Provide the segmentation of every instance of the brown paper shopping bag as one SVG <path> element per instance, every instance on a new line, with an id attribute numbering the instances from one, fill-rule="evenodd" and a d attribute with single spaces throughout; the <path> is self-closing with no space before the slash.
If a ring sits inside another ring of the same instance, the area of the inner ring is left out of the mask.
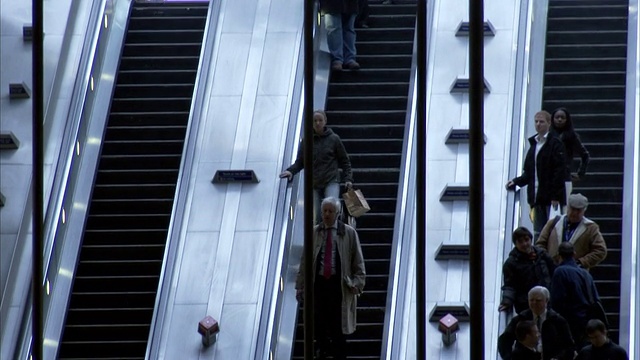
<path id="1" fill-rule="evenodd" d="M 365 198 L 360 190 L 349 189 L 347 192 L 342 195 L 349 214 L 354 217 L 358 217 L 371 210 Z"/>

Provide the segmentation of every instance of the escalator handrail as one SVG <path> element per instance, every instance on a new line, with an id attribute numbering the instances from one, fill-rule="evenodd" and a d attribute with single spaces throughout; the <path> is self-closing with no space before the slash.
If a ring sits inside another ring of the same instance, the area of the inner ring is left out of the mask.
<path id="1" fill-rule="evenodd" d="M 537 1 L 529 0 L 522 0 L 520 6 L 520 17 L 518 33 L 518 49 L 516 53 L 516 70 L 515 74 L 516 84 L 513 99 L 514 105 L 511 138 L 516 140 L 512 142 L 509 148 L 509 179 L 516 177 L 522 172 L 523 162 L 526 146 L 527 134 L 531 129 L 530 120 L 540 107 L 542 102 L 542 85 L 548 0 Z M 525 191 L 508 193 L 506 203 L 506 216 L 501 238 L 503 245 L 502 257 L 497 258 L 502 265 L 512 248 L 511 235 L 514 229 L 520 226 L 531 226 L 527 213 L 522 211 L 526 198 Z M 514 314 L 501 311 L 498 316 L 498 333 L 494 334 L 497 344 L 497 337 L 503 332 Z M 495 303 L 499 304 L 501 300 L 501 286 L 496 287 Z M 496 284 L 502 284 L 502 274 L 500 270 Z M 501 358 L 496 351 L 496 359 Z"/>
<path id="2" fill-rule="evenodd" d="M 107 0 L 92 2 L 86 34 L 82 47 L 78 67 L 80 76 L 76 77 L 71 97 L 71 101 L 63 133 L 61 137 L 62 141 L 54 170 L 53 181 L 48 202 L 45 209 L 43 229 L 44 252 L 42 257 L 44 274 L 42 287 L 47 283 L 54 284 L 59 273 L 50 268 L 56 264 L 61 252 L 54 251 L 56 247 L 63 247 L 64 243 L 57 243 L 59 223 L 66 195 L 69 188 L 73 182 L 69 180 L 74 176 L 73 158 L 77 139 L 84 122 L 88 122 L 87 118 L 82 115 L 89 113 L 91 97 L 89 88 L 92 73 L 102 64 L 99 60 L 96 68 L 96 57 L 98 52 L 99 40 L 111 27 L 103 27 L 104 22 L 109 22 L 113 20 L 105 17 L 112 2 Z M 28 359 L 31 351 L 31 324 L 32 310 L 31 306 L 25 306 L 18 343 L 19 349 L 16 349 L 16 357 L 20 359 Z M 45 122 L 46 129 L 50 132 L 55 114 L 47 111 Z M 63 44 L 67 43 L 73 34 L 66 32 Z M 47 317 L 47 298 L 43 307 L 43 317 Z M 32 297 L 30 289 L 28 297 Z"/>
<path id="3" fill-rule="evenodd" d="M 400 169 L 396 208 L 394 219 L 394 226 L 391 249 L 389 275 L 381 349 L 381 359 L 387 360 L 398 351 L 401 341 L 395 334 L 401 333 L 405 317 L 405 294 L 402 290 L 407 288 L 409 280 L 409 268 L 408 260 L 413 248 L 411 238 L 414 234 L 412 230 L 415 225 L 415 203 L 416 183 L 415 179 L 416 163 L 416 139 L 417 103 L 416 94 L 418 81 L 417 76 L 417 23 L 414 30 L 412 57 L 409 88 L 403 139 L 403 145 Z M 433 18 L 433 2 L 427 2 L 428 9 L 427 13 L 430 20 Z M 431 33 L 429 30 L 427 42 L 428 45 Z M 428 30 L 431 21 L 427 21 Z"/>
<path id="4" fill-rule="evenodd" d="M 290 357 L 294 349 L 294 338 L 298 304 L 294 296 L 295 277 L 299 263 L 303 240 L 302 230 L 304 217 L 295 213 L 302 210 L 300 201 L 304 199 L 303 190 L 304 172 L 294 177 L 288 185 L 284 180 L 279 191 L 278 212 L 283 215 L 276 218 L 276 232 L 274 230 L 267 275 L 266 295 L 263 299 L 258 342 L 254 358 L 258 360 L 278 359 L 282 357 Z M 283 160 L 289 164 L 295 161 L 302 136 L 304 119 L 304 41 L 300 40 L 295 84 L 292 94 L 293 98 Z M 329 70 L 328 54 L 320 49 L 325 45 L 323 40 L 325 33 L 320 21 L 316 21 L 313 34 L 314 64 L 315 81 L 314 86 L 314 101 L 313 108 L 323 107 L 326 102 Z M 319 10 L 316 2 L 314 18 L 319 19 Z"/>
<path id="5" fill-rule="evenodd" d="M 640 276 L 640 251 L 639 247 L 640 235 L 640 163 L 640 125 L 638 121 L 640 117 L 640 49 L 637 44 L 640 37 L 639 4 L 638 0 L 629 0 L 627 48 L 627 64 L 625 114 L 624 169 L 623 201 L 621 274 L 629 274 L 628 278 L 621 276 L 620 320 L 619 337 L 620 345 L 627 349 L 629 358 L 635 360 L 640 352 L 640 337 L 638 333 L 640 326 L 639 311 L 640 287 L 638 283 Z"/>
<path id="6" fill-rule="evenodd" d="M 209 65 L 212 63 L 214 48 L 220 41 L 220 35 L 217 31 L 221 4 L 221 1 L 209 1 L 206 21 L 203 33 L 202 43 L 195 81 L 181 160 L 169 225 L 167 233 L 167 237 L 154 305 L 145 355 L 145 359 L 159 359 L 161 336 L 167 312 L 170 304 L 171 282 L 177 273 L 175 268 L 176 258 L 180 245 L 184 240 L 186 235 L 185 216 L 189 194 L 189 186 L 197 150 L 198 134 L 206 110 L 203 105 L 207 102 L 207 81 L 211 70 Z"/>

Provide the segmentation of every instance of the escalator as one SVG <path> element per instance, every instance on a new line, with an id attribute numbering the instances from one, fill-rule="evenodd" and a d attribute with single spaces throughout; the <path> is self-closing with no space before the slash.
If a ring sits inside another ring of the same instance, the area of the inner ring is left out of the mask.
<path id="1" fill-rule="evenodd" d="M 347 354 L 350 359 L 380 359 L 381 353 L 392 241 L 393 237 L 397 194 L 403 144 L 404 126 L 406 121 L 416 13 L 416 1 L 395 1 L 393 5 L 370 4 L 369 28 L 357 29 L 357 61 L 361 64 L 362 70 L 332 72 L 328 89 L 326 109 L 329 127 L 341 137 L 351 160 L 355 187 L 361 189 L 371 207 L 371 211 L 357 219 L 357 228 L 363 251 L 367 274 L 365 290 L 358 302 L 356 332 L 348 337 Z M 301 359 L 303 355 L 303 344 L 302 311 L 298 316 L 293 359 Z"/>
<path id="2" fill-rule="evenodd" d="M 58 357 L 64 359 L 144 359 L 171 215 L 203 37 L 209 2 L 133 3 L 129 19 L 95 180 Z"/>
<path id="3" fill-rule="evenodd" d="M 574 125 L 591 157 L 586 177 L 575 185 L 573 192 L 583 193 L 590 200 L 586 216 L 598 223 L 608 247 L 608 257 L 591 271 L 594 278 L 611 326 L 609 333 L 614 342 L 618 342 L 620 298 L 622 210 L 623 179 L 624 161 L 623 157 L 627 39 L 628 0 L 549 0 L 545 62 L 543 108 L 549 110 L 564 106 L 571 112 Z"/>

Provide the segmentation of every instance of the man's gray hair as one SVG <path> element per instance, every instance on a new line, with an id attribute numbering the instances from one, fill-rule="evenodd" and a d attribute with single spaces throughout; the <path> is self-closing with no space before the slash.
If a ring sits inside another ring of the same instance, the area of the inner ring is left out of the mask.
<path id="1" fill-rule="evenodd" d="M 341 214 L 342 208 L 341 201 L 333 197 L 328 197 L 324 199 L 323 199 L 321 203 L 321 210 L 325 204 L 329 204 L 333 205 L 334 208 L 337 215 Z"/>
<path id="2" fill-rule="evenodd" d="M 528 293 L 528 299 L 529 299 L 534 295 L 540 295 L 544 296 L 547 301 L 550 299 L 550 293 L 548 289 L 546 287 L 542 286 L 534 286 Z"/>

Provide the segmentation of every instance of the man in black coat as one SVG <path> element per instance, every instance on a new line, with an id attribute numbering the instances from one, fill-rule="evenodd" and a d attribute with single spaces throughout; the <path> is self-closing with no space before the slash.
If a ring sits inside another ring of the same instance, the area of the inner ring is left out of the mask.
<path id="1" fill-rule="evenodd" d="M 356 59 L 356 49 L 355 45 L 356 41 L 355 22 L 358 11 L 358 0 L 320 0 L 320 12 L 324 17 L 325 25 L 327 32 L 327 43 L 331 57 L 331 66 L 332 70 L 337 71 L 344 69 L 351 70 L 358 70 L 360 66 Z"/>
<path id="2" fill-rule="evenodd" d="M 569 241 L 564 241 L 559 246 L 559 254 L 562 259 L 562 261 L 556 269 L 552 277 L 550 290 L 551 294 L 551 307 L 566 319 L 569 324 L 573 338 L 578 350 L 586 343 L 585 338 L 585 331 L 588 319 L 587 316 L 590 305 L 590 297 L 595 301 L 599 301 L 599 296 L 593 279 L 589 272 L 579 267 L 574 257 L 575 253 L 573 244 Z"/>
<path id="3" fill-rule="evenodd" d="M 536 350 L 537 345 L 540 339 L 540 334 L 536 324 L 532 321 L 525 320 L 519 322 L 516 327 L 516 335 L 517 341 L 511 355 L 511 359 L 516 360 L 542 360 L 542 354 Z"/>
<path id="4" fill-rule="evenodd" d="M 537 237 L 548 220 L 550 206 L 557 210 L 565 201 L 565 186 L 564 182 L 565 168 L 564 144 L 549 132 L 551 124 L 551 115 L 545 111 L 541 111 L 535 114 L 535 127 L 537 134 L 529 138 L 530 148 L 526 155 L 522 175 L 511 180 L 505 185 L 508 190 L 514 189 L 516 185 L 520 187 L 527 186 L 527 200 L 533 212 L 533 218 L 534 236 Z"/>
<path id="5" fill-rule="evenodd" d="M 512 352 L 514 344 L 516 340 L 516 327 L 519 322 L 525 320 L 533 321 L 536 325 L 539 323 L 541 337 L 536 349 L 543 354 L 543 360 L 572 360 L 574 356 L 574 345 L 568 324 L 563 317 L 551 309 L 547 309 L 547 305 L 550 295 L 548 290 L 544 287 L 540 286 L 536 286 L 529 291 L 529 308 L 516 316 L 512 319 L 503 333 L 499 336 L 498 343 L 498 351 L 501 357 L 505 360 L 518 360 L 512 357 Z"/>
<path id="6" fill-rule="evenodd" d="M 629 360 L 628 355 L 624 349 L 618 345 L 614 343 L 607 337 L 607 333 L 605 325 L 601 320 L 593 319 L 587 323 L 586 332 L 591 345 L 584 347 L 579 353 L 576 360 Z"/>
<path id="7" fill-rule="evenodd" d="M 499 311 L 511 311 L 514 306 L 516 313 L 520 313 L 528 308 L 528 293 L 530 289 L 537 285 L 548 287 L 551 285 L 551 280 L 555 266 L 553 260 L 546 252 L 532 245 L 533 236 L 527 228 L 523 227 L 519 227 L 512 233 L 512 240 L 515 246 L 509 255 L 503 266 L 504 284 L 502 288 L 502 299 L 499 307 Z"/>

